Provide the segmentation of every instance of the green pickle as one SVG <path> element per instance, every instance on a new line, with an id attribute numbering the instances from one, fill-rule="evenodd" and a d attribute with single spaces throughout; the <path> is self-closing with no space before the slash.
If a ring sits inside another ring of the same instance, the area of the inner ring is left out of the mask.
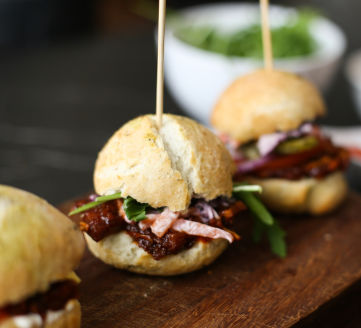
<path id="1" fill-rule="evenodd" d="M 250 143 L 252 144 L 248 144 L 241 147 L 241 150 L 243 154 L 247 159 L 252 160 L 258 159 L 260 156 L 259 151 L 255 142 Z"/>
<path id="2" fill-rule="evenodd" d="M 276 149 L 276 152 L 280 154 L 285 155 L 293 154 L 303 152 L 311 149 L 318 145 L 319 142 L 317 138 L 313 136 L 306 136 L 304 137 L 287 140 L 278 145 Z"/>

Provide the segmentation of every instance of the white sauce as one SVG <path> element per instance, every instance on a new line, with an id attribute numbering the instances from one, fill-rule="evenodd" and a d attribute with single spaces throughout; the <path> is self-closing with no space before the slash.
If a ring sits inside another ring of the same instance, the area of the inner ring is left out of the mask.
<path id="1" fill-rule="evenodd" d="M 43 321 L 42 320 L 41 316 L 38 314 L 28 314 L 30 315 L 18 316 L 13 317 L 13 319 L 17 327 L 18 326 L 20 328 L 28 328 L 39 327 L 41 326 Z"/>
<path id="2" fill-rule="evenodd" d="M 58 311 L 48 311 L 46 317 L 46 323 L 51 323 L 57 320 L 62 316 L 65 311 L 64 310 L 60 310 Z"/>
<path id="3" fill-rule="evenodd" d="M 18 316 L 14 316 L 13 319 L 18 328 L 33 328 L 40 327 L 43 325 L 43 321 L 40 315 L 38 314 L 28 314 L 30 315 Z M 59 319 L 64 313 L 65 312 L 70 311 L 74 308 L 74 304 L 73 300 L 70 300 L 66 305 L 65 309 L 57 311 L 48 311 L 46 315 L 46 323 L 51 323 Z"/>
<path id="4" fill-rule="evenodd" d="M 74 308 L 74 304 L 72 300 L 70 300 L 66 305 L 65 309 L 64 310 L 54 311 L 48 311 L 46 317 L 46 323 L 50 323 L 55 321 L 61 317 L 65 312 L 69 312 L 70 311 Z"/>

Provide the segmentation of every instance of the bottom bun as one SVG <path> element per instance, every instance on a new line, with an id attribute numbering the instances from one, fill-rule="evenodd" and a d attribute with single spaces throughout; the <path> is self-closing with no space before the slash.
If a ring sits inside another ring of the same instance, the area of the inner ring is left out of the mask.
<path id="1" fill-rule="evenodd" d="M 68 302 L 63 310 L 57 311 L 47 311 L 45 322 L 44 322 L 39 314 L 32 314 L 17 316 L 15 316 L 0 323 L 0 328 L 80 328 L 81 320 L 81 309 L 80 304 L 77 300 L 73 299 Z"/>
<path id="2" fill-rule="evenodd" d="M 104 262 L 121 269 L 125 269 L 132 272 L 150 275 L 168 276 L 182 274 L 197 270 L 213 262 L 228 246 L 228 242 L 223 239 L 216 239 L 209 242 L 198 241 L 189 249 L 173 255 L 169 255 L 159 260 L 155 260 L 151 255 L 138 246 L 126 232 L 121 232 L 105 238 L 101 242 L 96 242 L 85 234 L 85 238 L 92 253 Z"/>
<path id="3" fill-rule="evenodd" d="M 248 182 L 261 185 L 263 189 L 261 196 L 262 200 L 269 209 L 283 213 L 310 213 L 313 215 L 320 215 L 331 211 L 341 204 L 347 194 L 348 187 L 344 176 L 342 172 L 335 172 L 322 179 L 307 178 L 295 181 L 291 180 L 271 178 L 272 179 L 260 179 L 248 177 L 244 180 Z"/>

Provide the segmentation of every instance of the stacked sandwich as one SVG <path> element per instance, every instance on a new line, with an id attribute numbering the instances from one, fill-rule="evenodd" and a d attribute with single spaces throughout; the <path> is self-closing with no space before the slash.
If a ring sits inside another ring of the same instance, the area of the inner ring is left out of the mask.
<path id="1" fill-rule="evenodd" d="M 80 327 L 80 305 L 78 301 L 78 287 L 79 279 L 72 270 L 79 262 L 84 249 L 84 242 L 81 232 L 68 218 L 43 200 L 29 193 L 11 187 L 0 185 L 0 328 L 38 328 L 42 327 L 73 328 Z"/>
<path id="2" fill-rule="evenodd" d="M 165 114 L 161 127 L 157 126 L 155 115 L 142 116 L 127 123 L 114 134 L 100 152 L 95 166 L 94 179 L 95 194 L 77 203 L 71 215 L 81 213 L 80 225 L 85 234 L 88 245 L 93 254 L 104 261 L 117 267 L 139 273 L 158 275 L 172 275 L 184 273 L 199 269 L 215 260 L 227 246 L 239 237 L 231 228 L 233 219 L 247 208 L 243 202 L 232 197 L 232 178 L 234 167 L 231 156 L 220 140 L 206 128 L 187 118 Z M 239 192 L 247 192 L 247 186 L 237 186 Z M 266 210 L 262 207 L 262 213 L 271 218 Z"/>
<path id="3" fill-rule="evenodd" d="M 237 79 L 221 96 L 212 113 L 211 121 L 230 151 L 237 167 L 235 181 L 245 181 L 263 186 L 262 199 L 268 207 L 280 212 L 322 214 L 334 209 L 343 201 L 347 192 L 347 186 L 343 173 L 348 164 L 348 151 L 336 146 L 327 138 L 313 121 L 326 112 L 322 98 L 316 88 L 306 80 L 293 74 L 279 71 L 260 70 Z"/>

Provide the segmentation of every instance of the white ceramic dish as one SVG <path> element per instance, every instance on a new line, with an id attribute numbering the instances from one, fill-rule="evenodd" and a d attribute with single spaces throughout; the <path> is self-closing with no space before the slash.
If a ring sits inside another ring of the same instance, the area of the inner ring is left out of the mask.
<path id="1" fill-rule="evenodd" d="M 236 57 L 228 57 L 193 47 L 175 37 L 173 32 L 178 23 L 187 22 L 194 24 L 216 26 L 223 29 L 237 29 L 248 26 L 259 21 L 259 7 L 254 4 L 217 4 L 205 5 L 189 8 L 180 12 L 180 20 L 168 20 L 165 41 L 165 77 L 168 89 L 179 104 L 186 112 L 207 125 L 210 113 L 217 99 L 227 86 L 238 77 L 263 65 L 263 61 Z M 324 18 L 319 18 L 314 21 L 311 28 L 312 34 L 318 45 L 318 50 L 311 56 L 291 59 L 277 60 L 274 65 L 280 69 L 295 72 L 307 77 L 324 91 L 331 81 L 346 47 L 346 40 L 344 34 L 334 23 Z M 272 25 L 278 25 L 296 13 L 294 9 L 277 6 L 270 6 L 270 18 Z"/>
<path id="2" fill-rule="evenodd" d="M 354 102 L 356 106 L 357 111 L 360 118 L 361 120 L 361 50 L 359 50 L 350 55 L 350 56 L 347 61 L 346 68 L 346 75 L 351 85 L 352 89 L 352 94 Z"/>

